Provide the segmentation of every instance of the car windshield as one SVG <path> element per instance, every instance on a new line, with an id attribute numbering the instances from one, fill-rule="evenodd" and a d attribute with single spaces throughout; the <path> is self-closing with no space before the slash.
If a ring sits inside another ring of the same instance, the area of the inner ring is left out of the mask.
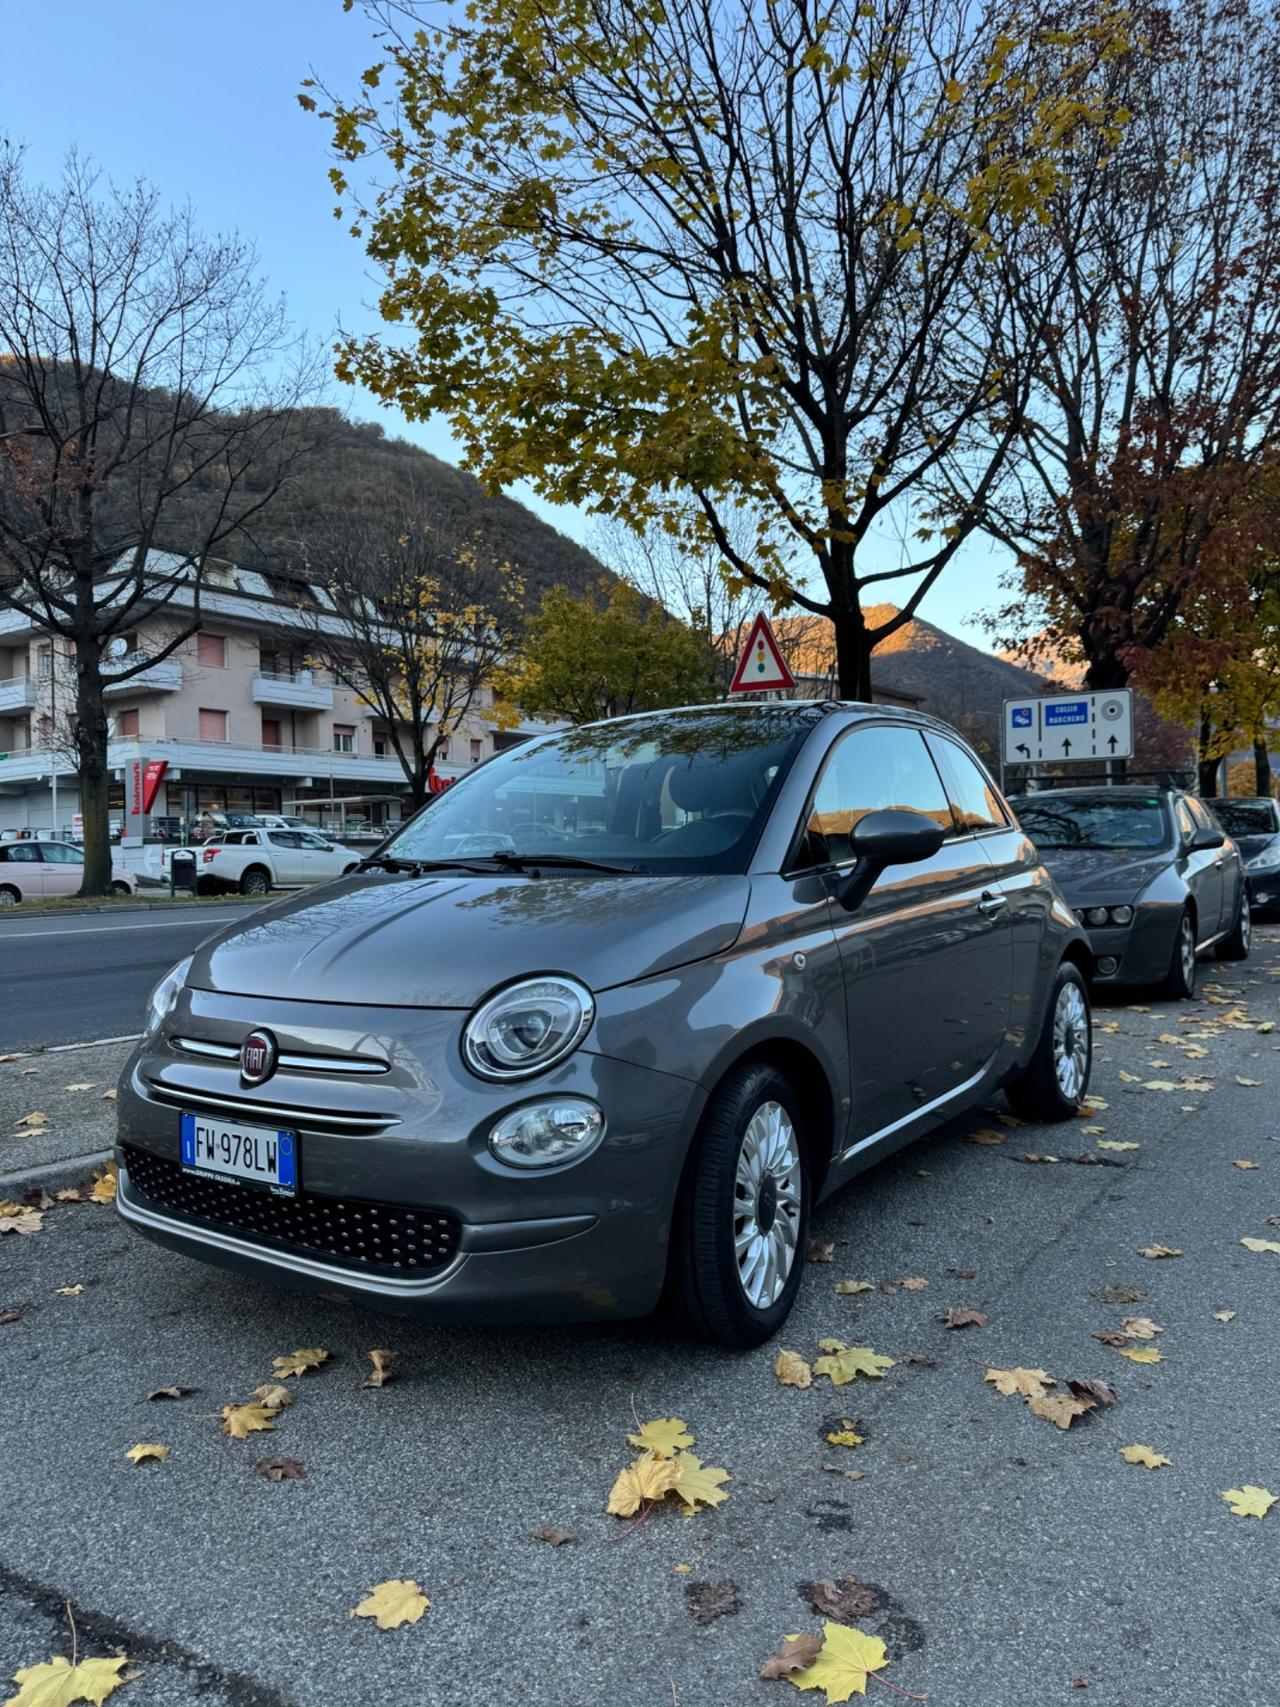
<path id="1" fill-rule="evenodd" d="M 1146 850 L 1168 846 L 1171 840 L 1170 822 L 1161 797 L 1053 796 L 1024 796 L 1013 803 L 1020 824 L 1040 849 L 1088 848 L 1093 849 Z"/>
<path id="2" fill-rule="evenodd" d="M 1280 808 L 1273 801 L 1246 801 L 1214 800 L 1210 803 L 1212 811 L 1231 836 L 1273 834 L 1280 832 Z"/>
<path id="3" fill-rule="evenodd" d="M 437 796 L 383 848 L 381 858 L 409 861 L 466 861 L 541 856 L 569 868 L 579 861 L 666 873 L 744 871 L 782 778 L 813 718 L 782 709 L 710 708 L 581 727 L 505 752 Z"/>

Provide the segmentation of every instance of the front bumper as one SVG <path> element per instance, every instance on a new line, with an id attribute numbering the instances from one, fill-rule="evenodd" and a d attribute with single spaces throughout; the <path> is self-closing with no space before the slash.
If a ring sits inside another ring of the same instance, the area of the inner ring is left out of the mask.
<path id="1" fill-rule="evenodd" d="M 1258 911 L 1280 911 L 1280 868 L 1271 868 L 1256 873 L 1246 872 L 1252 907 Z"/>
<path id="2" fill-rule="evenodd" d="M 1127 985 L 1151 985 L 1161 982 L 1169 972 L 1181 913 L 1177 905 L 1137 905 L 1133 921 L 1128 926 L 1084 927 L 1094 961 L 1093 982 L 1099 987 Z M 1078 917 L 1083 906 L 1094 903 L 1073 902 Z"/>
<path id="3" fill-rule="evenodd" d="M 664 1279 L 671 1214 L 684 1158 L 703 1103 L 701 1090 L 688 1080 L 581 1050 L 546 1077 L 513 1086 L 483 1084 L 463 1068 L 456 1043 L 465 1014 L 441 1010 L 397 1010 L 237 998 L 186 989 L 159 1037 L 144 1040 L 125 1070 L 118 1093 L 118 1211 L 132 1229 L 162 1245 L 213 1264 L 312 1292 L 340 1294 L 384 1310 L 444 1321 L 550 1322 L 638 1316 L 654 1308 Z M 187 1098 L 197 1110 L 224 1106 L 228 1117 L 297 1131 L 301 1162 L 299 1197 L 276 1215 L 277 1200 L 231 1186 L 201 1187 L 178 1169 L 180 1113 Z M 580 1162 L 541 1173 L 520 1173 L 493 1160 L 485 1142 L 493 1121 L 517 1104 L 557 1091 L 593 1097 L 609 1123 L 601 1146 Z M 177 1039 L 225 1046 L 259 1025 L 274 1031 L 283 1057 L 329 1062 L 329 1071 L 282 1070 L 261 1087 L 243 1088 L 235 1064 L 192 1055 Z M 387 1225 L 425 1230 L 404 1261 L 381 1239 Z M 353 1059 L 382 1066 L 362 1076 L 332 1066 Z"/>

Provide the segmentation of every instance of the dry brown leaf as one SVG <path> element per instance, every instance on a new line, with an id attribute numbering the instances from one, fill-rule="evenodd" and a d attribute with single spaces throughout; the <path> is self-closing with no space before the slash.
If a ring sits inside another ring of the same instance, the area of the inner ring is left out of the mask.
<path id="1" fill-rule="evenodd" d="M 831 1263 L 834 1259 L 834 1242 L 829 1242 L 810 1239 L 806 1247 L 806 1258 L 809 1262 L 822 1263 Z"/>
<path id="2" fill-rule="evenodd" d="M 55 1194 L 58 1201 L 67 1202 L 80 1202 L 85 1201 L 86 1193 L 79 1188 L 65 1188 L 60 1190 Z"/>
<path id="3" fill-rule="evenodd" d="M 1113 1330 L 1103 1330 L 1094 1333 L 1092 1337 L 1111 1348 L 1121 1348 L 1127 1345 L 1128 1341 L 1125 1335 Z"/>
<path id="4" fill-rule="evenodd" d="M 1180 1258 L 1183 1254 L 1181 1250 L 1160 1244 L 1154 1244 L 1140 1248 L 1138 1255 L 1153 1260 L 1176 1258 Z"/>
<path id="5" fill-rule="evenodd" d="M 1122 1318 L 1121 1329 L 1129 1337 L 1145 1341 L 1153 1338 L 1163 1332 L 1163 1328 L 1147 1317 L 1127 1315 Z"/>
<path id="6" fill-rule="evenodd" d="M 65 1090 L 73 1092 L 81 1092 L 90 1090 L 94 1088 L 93 1082 L 74 1082 L 64 1086 Z"/>
<path id="7" fill-rule="evenodd" d="M 537 1530 L 530 1533 L 530 1538 L 550 1545 L 555 1548 L 574 1542 L 576 1538 L 570 1530 L 556 1528 L 550 1525 L 543 1525 Z"/>
<path id="8" fill-rule="evenodd" d="M 976 1309 L 964 1307 L 953 1307 L 943 1316 L 939 1318 L 945 1328 L 951 1330 L 972 1326 L 986 1327 L 989 1318 L 982 1312 Z"/>
<path id="9" fill-rule="evenodd" d="M 288 1457 L 271 1457 L 255 1461 L 253 1468 L 255 1472 L 265 1479 L 277 1483 L 287 1479 L 304 1479 L 306 1475 L 305 1465 L 296 1459 Z"/>
<path id="10" fill-rule="evenodd" d="M 381 1388 L 392 1378 L 395 1353 L 388 1349 L 371 1349 L 368 1354 L 373 1366 L 370 1374 L 362 1383 L 363 1388 Z"/>
<path id="11" fill-rule="evenodd" d="M 113 1101 L 117 1100 L 117 1089 L 111 1088 L 102 1094 L 101 1100 L 109 1100 Z"/>
<path id="12" fill-rule="evenodd" d="M 901 1288 L 908 1291 L 919 1291 L 927 1289 L 928 1283 L 927 1278 L 916 1276 L 907 1276 L 900 1281 Z"/>
<path id="13" fill-rule="evenodd" d="M 838 1295 L 854 1295 L 866 1292 L 872 1292 L 874 1288 L 871 1283 L 861 1280 L 847 1280 L 836 1283 L 835 1290 Z"/>
<path id="14" fill-rule="evenodd" d="M 789 1677 L 795 1673 L 807 1670 L 814 1664 L 823 1646 L 822 1638 L 814 1635 L 802 1634 L 784 1640 L 775 1654 L 768 1657 L 760 1664 L 759 1675 L 762 1679 L 771 1680 Z"/>
<path id="15" fill-rule="evenodd" d="M 326 1349 L 317 1347 L 300 1349 L 286 1355 L 275 1357 L 273 1361 L 273 1369 L 278 1377 L 300 1376 L 311 1370 L 316 1369 L 328 1359 L 329 1353 Z"/>
<path id="16" fill-rule="evenodd" d="M 741 1608 L 742 1598 L 737 1585 L 732 1580 L 692 1582 L 685 1585 L 685 1592 L 688 1609 L 695 1622 L 703 1626 L 708 1625 L 723 1616 L 736 1614 Z"/>
<path id="17" fill-rule="evenodd" d="M 1036 1153 L 1026 1153 L 1023 1158 L 1026 1162 L 1036 1164 L 1057 1164 L 1061 1158 L 1051 1155 Z"/>
<path id="18" fill-rule="evenodd" d="M 48 1115 L 43 1111 L 36 1110 L 20 1117 L 16 1123 L 18 1127 L 35 1128 L 45 1125 L 48 1121 Z"/>
<path id="19" fill-rule="evenodd" d="M 1123 1151 L 1133 1151 L 1142 1148 L 1139 1142 L 1130 1141 L 1099 1140 L 1097 1148 L 1114 1152 Z"/>
<path id="20" fill-rule="evenodd" d="M 1078 1397 L 1089 1397 L 1105 1404 L 1115 1403 L 1117 1399 L 1116 1391 L 1109 1383 L 1091 1378 L 1077 1378 L 1068 1380 L 1066 1385 L 1070 1391 Z"/>
<path id="21" fill-rule="evenodd" d="M 1143 1444 L 1131 1444 L 1119 1449 L 1121 1457 L 1129 1464 L 1146 1466 L 1150 1471 L 1169 1466 L 1172 1462 L 1168 1457 L 1154 1452 L 1150 1447 Z"/>
<path id="22" fill-rule="evenodd" d="M 1251 1160 L 1235 1160 L 1232 1165 L 1238 1169 L 1244 1171 L 1252 1171 L 1259 1169 L 1259 1164 Z"/>
<path id="23" fill-rule="evenodd" d="M 1245 1077 L 1240 1075 L 1236 1075 L 1236 1083 L 1243 1087 L 1252 1088 L 1256 1088 L 1260 1086 L 1262 1081 L 1256 1079 Z"/>
<path id="24" fill-rule="evenodd" d="M 812 1370 L 807 1361 L 793 1351 L 783 1350 L 778 1353 L 775 1363 L 775 1374 L 780 1384 L 786 1385 L 806 1390 L 812 1384 Z"/>
<path id="25" fill-rule="evenodd" d="M 1003 1144 L 1005 1140 L 1005 1135 L 992 1129 L 983 1129 L 967 1136 L 966 1141 L 972 1144 L 983 1146 L 994 1146 Z"/>
<path id="26" fill-rule="evenodd" d="M 923 1367 L 936 1367 L 938 1361 L 935 1355 L 929 1354 L 906 1353 L 900 1361 L 906 1365 L 913 1365 Z"/>
<path id="27" fill-rule="evenodd" d="M 1243 1237 L 1240 1242 L 1245 1248 L 1255 1253 L 1269 1253 L 1280 1254 L 1280 1242 L 1250 1237 Z"/>
<path id="28" fill-rule="evenodd" d="M 153 1389 L 146 1395 L 149 1401 L 164 1400 L 177 1400 L 199 1390 L 193 1388 L 175 1385 Z"/>
<path id="29" fill-rule="evenodd" d="M 827 1580 L 817 1583 L 801 1583 L 797 1585 L 800 1594 L 819 1617 L 845 1623 L 853 1624 L 878 1612 L 883 1604 L 883 1597 L 874 1589 L 850 1576 L 844 1576 L 837 1581 Z"/>
<path id="30" fill-rule="evenodd" d="M 22 1236 L 31 1235 L 41 1230 L 43 1225 L 43 1214 L 26 1206 L 7 1202 L 0 1205 L 0 1234 L 13 1233 Z"/>
<path id="31" fill-rule="evenodd" d="M 294 1403 L 295 1392 L 281 1383 L 272 1382 L 263 1384 L 253 1390 L 253 1397 L 270 1409 L 275 1410 Z"/>
<path id="32" fill-rule="evenodd" d="M 8 1325 L 21 1320 L 21 1312 L 16 1310 L 5 1310 L 0 1312 L 0 1325 Z"/>

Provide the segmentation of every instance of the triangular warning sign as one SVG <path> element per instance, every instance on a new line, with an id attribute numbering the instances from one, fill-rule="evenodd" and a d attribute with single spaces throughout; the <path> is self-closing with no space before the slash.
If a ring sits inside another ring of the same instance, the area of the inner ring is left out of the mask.
<path id="1" fill-rule="evenodd" d="M 761 612 L 755 619 L 731 683 L 730 692 L 741 693 L 795 688 L 795 679 L 782 657 L 775 635 L 766 616 Z"/>

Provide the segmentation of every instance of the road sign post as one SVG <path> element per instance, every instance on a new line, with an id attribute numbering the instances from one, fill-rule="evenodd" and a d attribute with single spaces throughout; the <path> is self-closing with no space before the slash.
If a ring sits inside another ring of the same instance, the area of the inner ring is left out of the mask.
<path id="1" fill-rule="evenodd" d="M 753 623 L 729 689 L 731 693 L 751 693 L 776 690 L 791 691 L 795 689 L 795 680 L 782 655 L 772 628 L 762 611 Z"/>
<path id="2" fill-rule="evenodd" d="M 1110 779 L 1113 761 L 1133 757 L 1133 714 L 1131 689 L 1121 689 L 1005 701 L 1002 729 L 1001 767 L 1104 760 Z"/>

